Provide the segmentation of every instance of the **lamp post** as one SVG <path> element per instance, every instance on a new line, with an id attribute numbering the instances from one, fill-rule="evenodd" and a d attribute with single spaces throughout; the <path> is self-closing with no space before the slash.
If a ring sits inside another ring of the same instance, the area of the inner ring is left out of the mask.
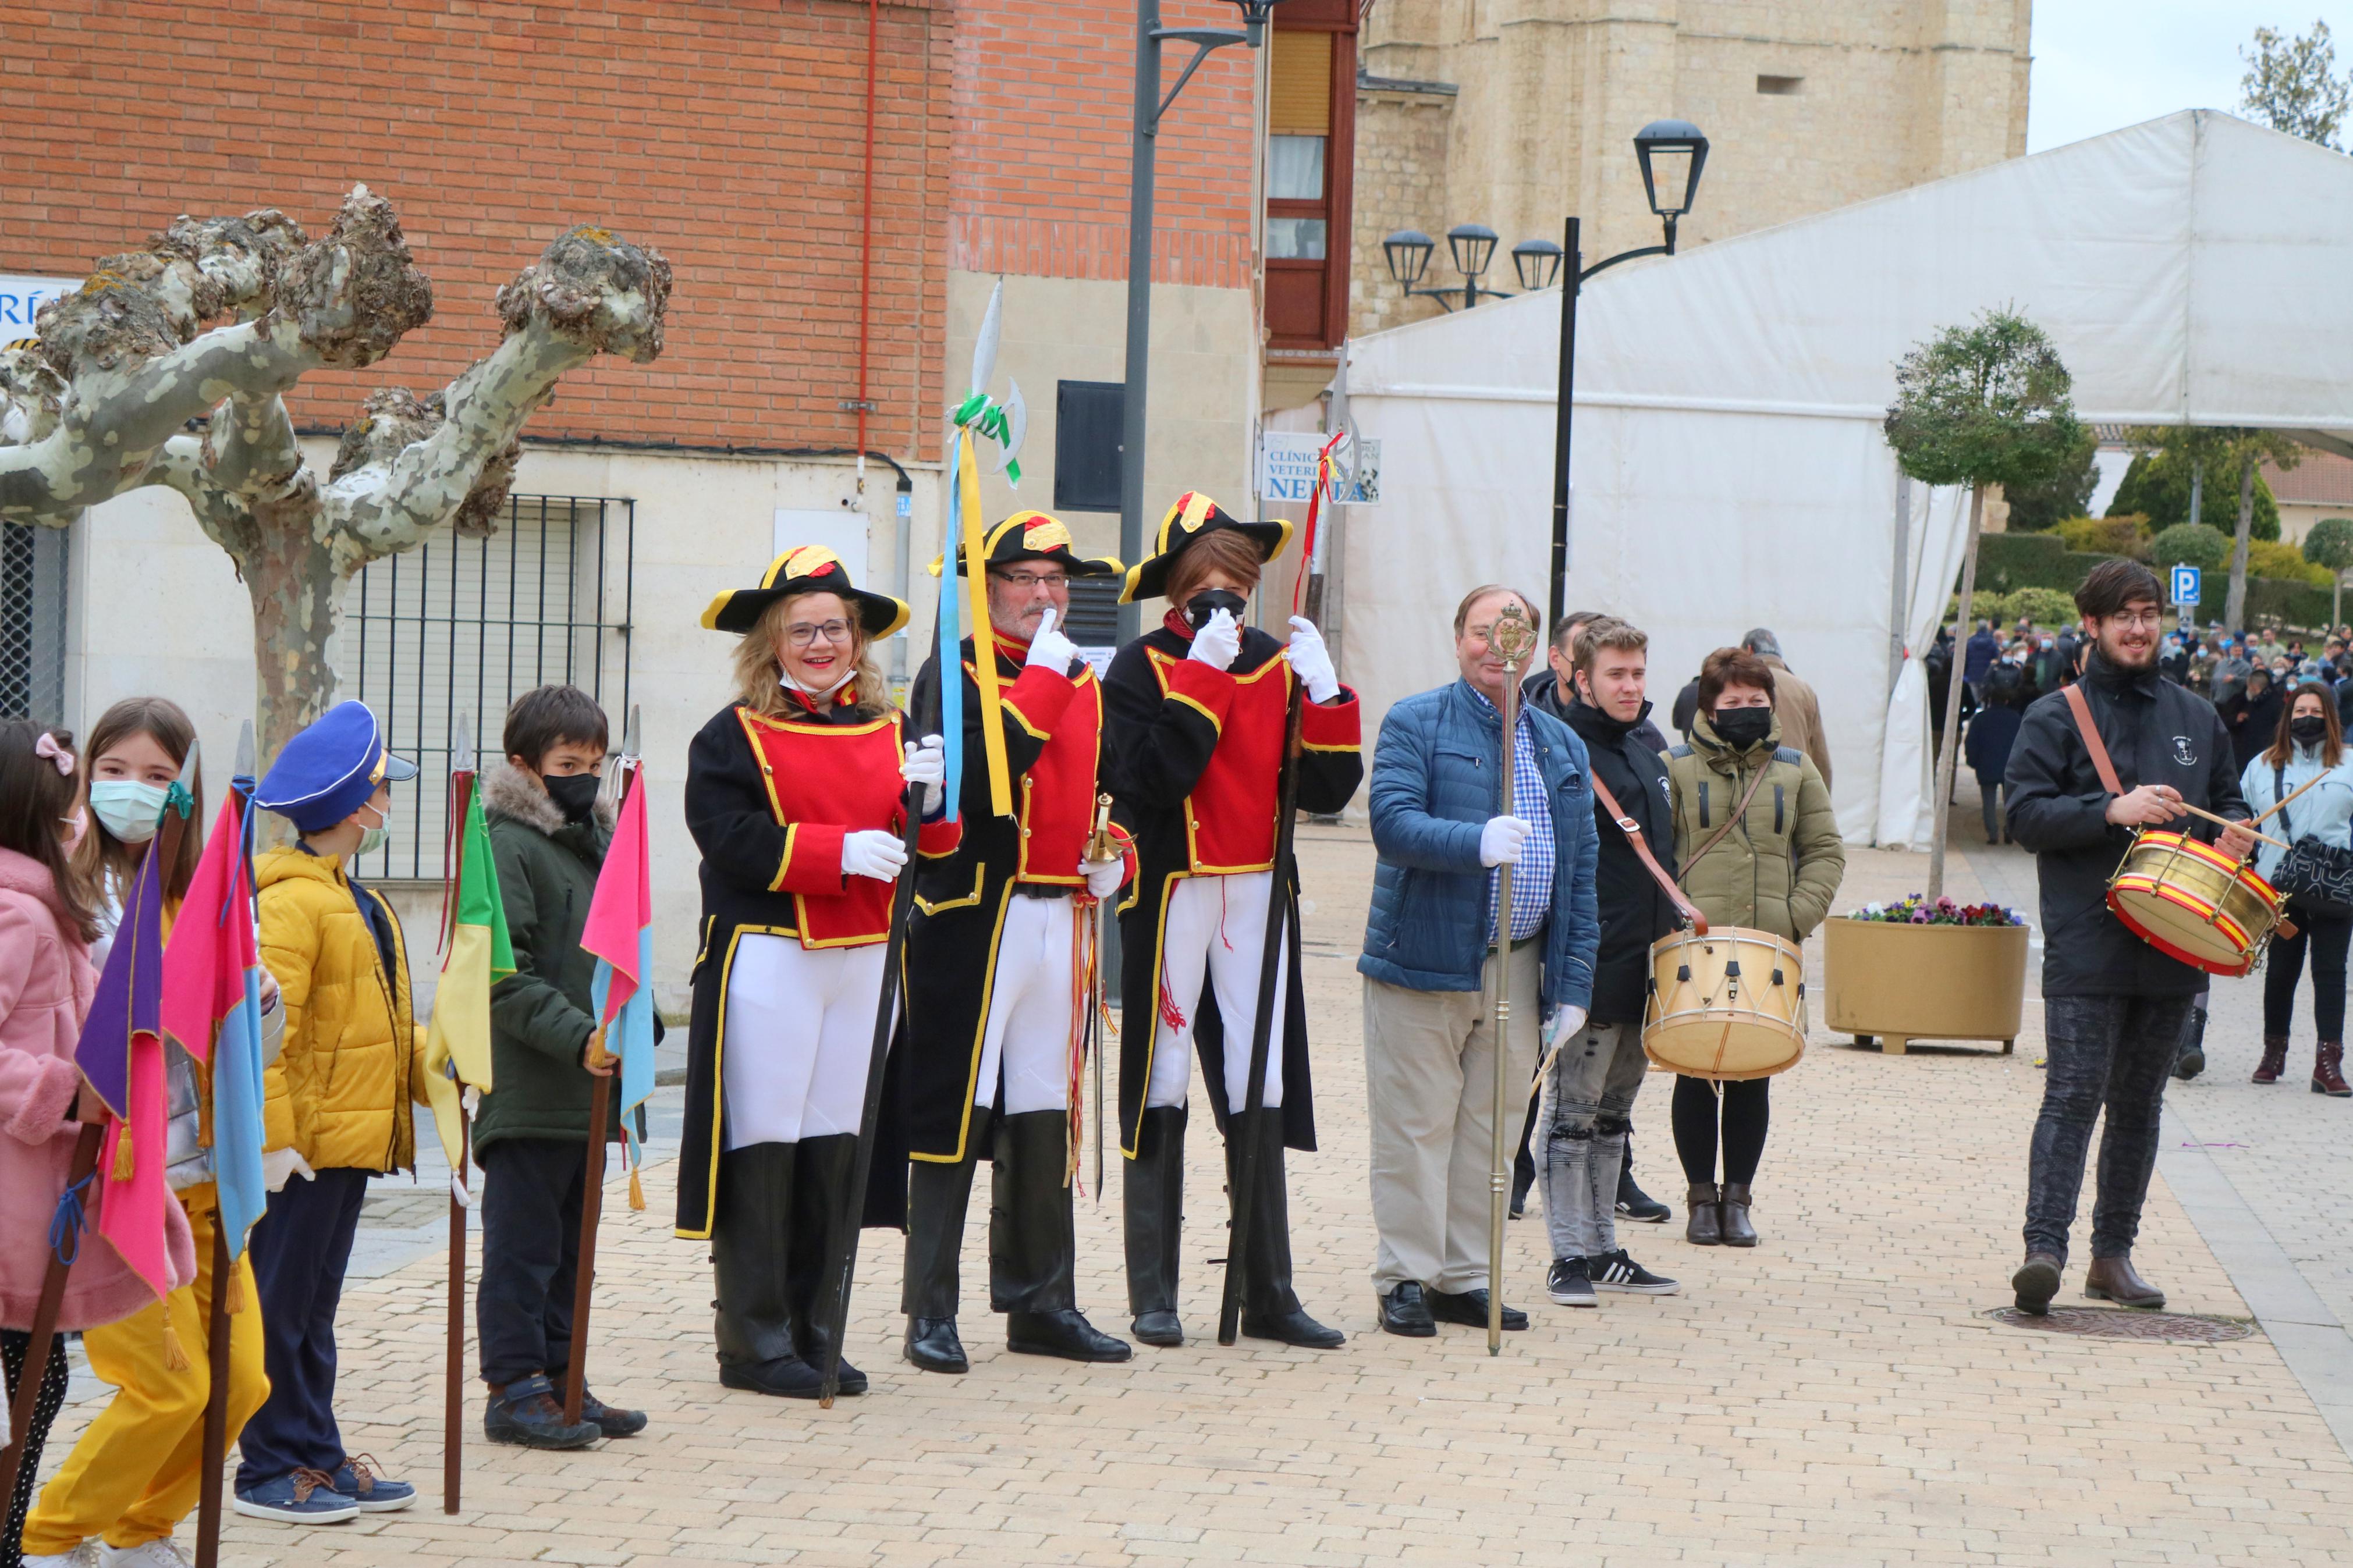
<path id="1" fill-rule="evenodd" d="M 1138 43 L 1134 82 L 1130 209 L 1130 245 L 1121 463 L 1121 557 L 1131 564 L 1143 559 L 1144 484 L 1156 137 L 1159 121 L 1210 51 L 1235 44 L 1261 47 L 1274 0 L 1233 0 L 1243 16 L 1244 32 L 1208 28 L 1162 28 L 1159 24 L 1159 0 L 1138 0 Z M 1162 44 L 1170 41 L 1193 45 L 1194 53 L 1165 96 L 1160 89 Z M 1116 637 L 1123 644 L 1136 636 L 1140 627 L 1140 606 L 1124 603 L 1118 607 Z"/>
<path id="2" fill-rule="evenodd" d="M 1419 287 L 1436 242 L 1419 230 L 1398 230 L 1385 237 L 1383 247 L 1389 271 L 1408 298 L 1432 298 L 1447 311 L 1475 307 L 1483 299 L 1512 298 L 1511 291 L 1481 286 L 1480 280 L 1490 266 L 1498 238 L 1494 229 L 1480 224 L 1461 224 L 1450 229 L 1445 237 L 1455 266 L 1464 281 L 1457 287 Z M 1563 256 L 1560 247 L 1544 240 L 1526 240 L 1514 247 L 1510 254 L 1523 291 L 1548 288 L 1557 274 Z"/>
<path id="3" fill-rule="evenodd" d="M 1553 498 L 1548 625 L 1557 626 L 1566 612 L 1571 429 L 1577 304 L 1583 282 L 1609 267 L 1641 257 L 1674 254 L 1678 219 L 1691 210 L 1708 150 L 1708 141 L 1696 126 L 1680 120 L 1661 120 L 1645 126 L 1633 140 L 1650 208 L 1663 223 L 1663 244 L 1627 250 L 1587 267 L 1582 263 L 1579 217 L 1567 218 L 1565 249 L 1567 264 L 1562 300 Z"/>

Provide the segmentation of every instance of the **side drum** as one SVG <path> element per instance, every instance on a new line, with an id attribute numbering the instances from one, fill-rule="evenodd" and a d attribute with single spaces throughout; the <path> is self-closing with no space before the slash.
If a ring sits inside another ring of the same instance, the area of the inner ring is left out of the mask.
<path id="1" fill-rule="evenodd" d="M 2146 831 L 2138 835 L 2108 884 L 2106 901 L 2121 922 L 2168 956 L 2211 973 L 2238 977 L 2249 973 L 2279 921 L 2283 900 L 2277 891 L 2249 867 L 2195 838 L 2174 831 Z"/>
<path id="2" fill-rule="evenodd" d="M 1652 974 L 1642 1041 L 1647 1058 L 1663 1068 L 1697 1078 L 1731 1081 L 1773 1076 L 1795 1065 L 1802 1055 L 1806 1021 L 1801 951 L 1769 931 L 1717 926 L 1704 935 L 1689 931 L 1672 933 L 1651 944 Z"/>

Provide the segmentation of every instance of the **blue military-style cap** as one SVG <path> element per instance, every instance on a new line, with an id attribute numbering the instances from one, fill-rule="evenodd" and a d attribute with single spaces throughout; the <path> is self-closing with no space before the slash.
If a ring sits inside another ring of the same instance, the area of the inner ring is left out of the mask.
<path id="1" fill-rule="evenodd" d="M 335 706 L 287 743 L 254 794 L 255 805 L 290 818 L 298 829 L 307 833 L 331 827 L 356 812 L 382 784 L 411 781 L 417 776 L 417 764 L 390 754 L 374 714 L 361 701 L 348 700 Z"/>

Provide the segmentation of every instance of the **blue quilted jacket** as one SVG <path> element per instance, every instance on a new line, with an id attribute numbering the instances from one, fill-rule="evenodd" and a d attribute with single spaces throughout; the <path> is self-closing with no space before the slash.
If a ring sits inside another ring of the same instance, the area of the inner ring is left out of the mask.
<path id="1" fill-rule="evenodd" d="M 1425 991 L 1478 991 L 1492 935 L 1486 915 L 1489 872 L 1479 860 L 1482 828 L 1500 810 L 1500 715 L 1463 680 L 1409 698 L 1390 709 L 1382 724 L 1372 767 L 1369 812 L 1379 861 L 1359 973 L 1388 984 Z M 1542 1002 L 1546 1013 L 1562 1004 L 1589 1008 L 1599 928 L 1596 900 L 1597 830 L 1584 743 L 1568 727 L 1541 710 L 1525 710 L 1540 771 L 1546 784 L 1556 843 L 1554 888 L 1544 945 Z"/>

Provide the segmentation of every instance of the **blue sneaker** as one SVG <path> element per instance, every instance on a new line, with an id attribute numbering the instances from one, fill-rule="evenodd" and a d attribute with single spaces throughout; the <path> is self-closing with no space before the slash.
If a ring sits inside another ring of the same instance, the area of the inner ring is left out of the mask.
<path id="1" fill-rule="evenodd" d="M 232 1505 L 237 1514 L 292 1524 L 321 1524 L 343 1522 L 357 1517 L 362 1506 L 352 1495 L 336 1490 L 326 1472 L 305 1468 L 249 1489 L 237 1489 Z"/>
<path id="2" fill-rule="evenodd" d="M 367 1456 L 349 1457 L 332 1475 L 331 1480 L 336 1490 L 354 1499 L 359 1512 L 395 1511 L 410 1506 L 416 1500 L 416 1487 L 408 1483 L 391 1479 L 375 1472 L 373 1459 Z"/>

